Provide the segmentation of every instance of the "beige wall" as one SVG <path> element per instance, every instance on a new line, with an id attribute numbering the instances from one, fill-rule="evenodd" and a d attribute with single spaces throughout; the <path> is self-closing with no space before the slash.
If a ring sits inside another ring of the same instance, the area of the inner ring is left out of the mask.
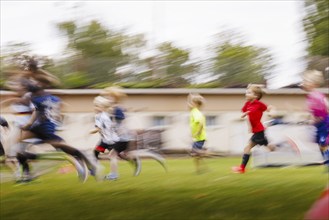
<path id="1" fill-rule="evenodd" d="M 203 111 L 206 116 L 212 116 L 215 121 L 214 125 L 209 125 L 207 129 L 208 136 L 207 147 L 215 151 L 233 154 L 237 154 L 241 153 L 250 135 L 248 131 L 248 126 L 246 120 L 240 120 L 240 110 L 245 101 L 244 93 L 245 89 L 144 89 L 127 89 L 126 92 L 129 96 L 123 100 L 122 104 L 127 110 L 127 124 L 132 129 L 151 129 L 160 128 L 164 130 L 162 133 L 163 143 L 163 147 L 168 148 L 181 149 L 190 148 L 191 141 L 188 124 L 189 113 L 186 104 L 186 97 L 191 92 L 197 92 L 201 94 L 205 97 L 206 101 Z M 87 132 L 93 128 L 93 98 L 99 94 L 100 90 L 49 90 L 54 94 L 58 95 L 62 100 L 68 104 L 65 108 L 63 112 L 65 116 L 64 125 L 64 130 L 59 133 L 67 142 L 74 146 L 81 148 L 92 148 L 98 141 L 98 135 L 89 135 Z M 280 90 L 268 90 L 262 101 L 268 104 L 276 106 L 278 110 L 286 112 L 287 116 L 287 120 L 296 121 L 301 120 L 306 116 L 305 107 L 305 93 L 298 89 L 282 89 Z M 9 107 L 1 106 L 1 115 L 5 116 L 9 121 L 13 121 L 13 116 Z M 154 125 L 154 116 L 164 117 L 165 125 L 160 127 Z M 0 99 L 2 101 L 13 96 L 13 92 L 0 91 Z M 270 120 L 266 113 L 263 118 L 264 121 Z M 329 91 L 325 89 L 321 91 L 328 95 Z"/>

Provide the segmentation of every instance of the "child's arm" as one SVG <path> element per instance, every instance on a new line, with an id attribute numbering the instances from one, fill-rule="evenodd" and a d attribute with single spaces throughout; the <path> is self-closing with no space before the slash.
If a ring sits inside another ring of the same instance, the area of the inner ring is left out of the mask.
<path id="1" fill-rule="evenodd" d="M 272 105 L 268 105 L 266 111 L 269 112 L 277 110 L 276 109 L 276 107 Z"/>
<path id="2" fill-rule="evenodd" d="M 202 122 L 198 122 L 198 128 L 194 134 L 192 134 L 192 137 L 196 138 L 197 137 L 200 135 L 204 127 L 204 124 Z"/>
<path id="3" fill-rule="evenodd" d="M 38 114 L 36 110 L 34 109 L 32 113 L 31 117 L 29 121 L 26 125 L 22 126 L 21 130 L 22 128 L 22 130 L 26 130 L 30 128 L 35 121 L 37 117 L 37 113 Z"/>
<path id="4" fill-rule="evenodd" d="M 245 118 L 250 112 L 249 110 L 248 112 L 248 108 L 249 102 L 247 101 L 244 105 L 241 110 L 242 112 L 241 118 Z"/>
<path id="5" fill-rule="evenodd" d="M 100 130 L 97 126 L 96 128 L 90 131 L 90 134 L 94 134 L 100 132 Z"/>
<path id="6" fill-rule="evenodd" d="M 245 118 L 250 112 L 251 111 L 245 111 L 247 112 L 243 112 L 243 115 L 242 113 L 241 118 Z"/>

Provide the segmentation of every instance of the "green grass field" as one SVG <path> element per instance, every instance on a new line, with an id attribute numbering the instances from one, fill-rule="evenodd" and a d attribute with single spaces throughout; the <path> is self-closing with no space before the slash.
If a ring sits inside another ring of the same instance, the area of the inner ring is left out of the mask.
<path id="1" fill-rule="evenodd" d="M 126 220 L 132 219 L 141 220 L 153 219 L 158 220 L 183 220 L 187 219 L 204 220 L 208 219 L 241 220 L 248 219 L 301 220 L 306 212 L 328 184 L 328 175 L 323 167 L 278 168 L 249 169 L 246 174 L 235 174 L 230 172 L 231 166 L 239 164 L 240 158 L 219 158 L 206 160 L 211 171 L 200 175 L 195 174 L 191 158 L 167 159 L 168 174 L 156 162 L 149 160 L 144 160 L 141 174 L 137 177 L 132 177 L 132 169 L 127 162 L 120 162 L 120 179 L 112 182 L 108 181 L 96 182 L 91 176 L 85 184 L 79 183 L 75 173 L 59 174 L 56 170 L 41 177 L 33 183 L 17 185 L 12 182 L 1 183 L 0 220 L 21 219 L 46 220 L 50 219 L 65 220 L 91 219 Z M 108 170 L 108 162 L 103 162 Z"/>

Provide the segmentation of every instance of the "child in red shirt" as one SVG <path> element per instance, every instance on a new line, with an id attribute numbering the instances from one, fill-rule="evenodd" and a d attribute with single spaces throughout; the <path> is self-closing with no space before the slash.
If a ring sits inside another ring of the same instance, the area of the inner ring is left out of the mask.
<path id="1" fill-rule="evenodd" d="M 273 145 L 269 145 L 266 137 L 264 133 L 265 129 L 261 121 L 262 116 L 264 111 L 269 111 L 270 109 L 263 102 L 259 101 L 263 97 L 263 92 L 260 85 L 249 84 L 247 88 L 245 96 L 246 96 L 247 101 L 242 109 L 243 114 L 241 117 L 243 118 L 247 116 L 249 120 L 253 135 L 252 136 L 248 144 L 244 149 L 244 152 L 241 165 L 232 168 L 233 172 L 240 173 L 245 173 L 245 168 L 249 160 L 251 151 L 252 148 L 257 145 L 264 145 L 268 147 L 271 151 L 275 148 Z"/>

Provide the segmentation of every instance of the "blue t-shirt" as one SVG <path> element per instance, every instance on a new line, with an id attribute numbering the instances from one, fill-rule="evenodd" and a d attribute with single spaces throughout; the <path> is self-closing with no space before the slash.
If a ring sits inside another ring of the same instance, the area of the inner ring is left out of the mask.
<path id="1" fill-rule="evenodd" d="M 113 115 L 115 120 L 115 130 L 118 135 L 121 142 L 126 142 L 132 139 L 130 132 L 130 131 L 124 122 L 125 116 L 124 110 L 120 107 L 116 106 L 113 111 Z"/>
<path id="2" fill-rule="evenodd" d="M 32 96 L 31 101 L 34 107 L 37 112 L 37 117 L 36 122 L 39 123 L 44 123 L 49 122 L 53 123 L 57 126 L 60 122 L 60 107 L 61 101 L 59 97 L 49 94 L 45 94 L 47 95 L 37 96 Z"/>
<path id="3" fill-rule="evenodd" d="M 122 108 L 118 107 L 115 107 L 114 112 L 114 117 L 116 121 L 124 120 L 125 118 L 124 112 Z"/>

